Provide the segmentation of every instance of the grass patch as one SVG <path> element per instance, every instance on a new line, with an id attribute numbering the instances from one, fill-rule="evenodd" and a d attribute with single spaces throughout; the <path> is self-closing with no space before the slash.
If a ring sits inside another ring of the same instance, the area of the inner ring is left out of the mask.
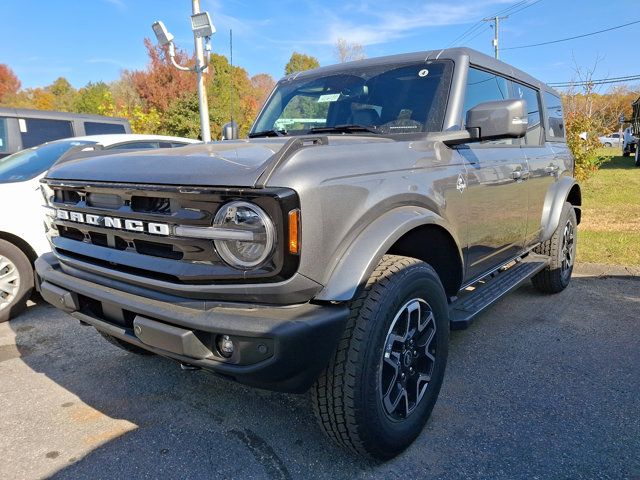
<path id="1" fill-rule="evenodd" d="M 613 148 L 600 149 L 596 154 L 607 157 L 596 173 L 582 184 L 583 200 L 583 213 L 578 246 L 578 262 L 606 263 L 624 265 L 640 265 L 640 168 L 636 167 L 632 158 L 619 156 L 619 149 Z"/>

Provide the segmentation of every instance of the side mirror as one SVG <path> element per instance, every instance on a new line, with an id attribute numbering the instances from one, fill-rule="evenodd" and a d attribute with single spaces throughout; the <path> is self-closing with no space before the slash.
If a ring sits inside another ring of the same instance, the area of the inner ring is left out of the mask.
<path id="1" fill-rule="evenodd" d="M 237 123 L 233 121 L 225 124 L 222 128 L 222 140 L 235 140 L 239 138 L 239 129 Z"/>
<path id="2" fill-rule="evenodd" d="M 476 130 L 478 139 L 482 141 L 509 138 L 521 138 L 526 134 L 528 125 L 528 118 L 526 104 L 525 100 L 519 99 L 517 100 L 508 100 L 494 101 L 482 103 L 476 106 L 467 112 L 466 121 L 466 126 L 467 130 Z"/>

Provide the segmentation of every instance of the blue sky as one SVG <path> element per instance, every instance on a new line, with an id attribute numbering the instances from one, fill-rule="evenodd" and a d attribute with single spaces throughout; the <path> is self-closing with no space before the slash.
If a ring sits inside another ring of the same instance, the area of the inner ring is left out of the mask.
<path id="1" fill-rule="evenodd" d="M 228 30 L 233 27 L 235 63 L 244 67 L 252 74 L 265 72 L 279 78 L 290 55 L 295 50 L 315 55 L 323 65 L 335 62 L 333 44 L 339 36 L 364 44 L 368 57 L 445 47 L 479 20 L 515 4 L 518 0 L 405 0 L 396 2 L 364 0 L 355 1 L 341 0 L 308 1 L 304 0 L 202 0 L 203 8 L 209 11 L 218 30 L 213 42 L 214 51 L 228 55 Z M 153 36 L 149 24 L 158 19 L 163 20 L 182 48 L 192 49 L 193 43 L 189 21 L 191 0 L 1 0 L 0 63 L 6 63 L 16 72 L 25 87 L 45 86 L 62 75 L 78 88 L 90 81 L 113 81 L 121 70 L 143 68 L 147 61 L 143 38 Z M 502 59 L 547 82 L 569 81 L 574 77 L 574 60 L 580 67 L 590 67 L 600 58 L 594 78 L 640 74 L 637 51 L 640 37 L 640 23 L 622 29 L 582 39 L 543 47 L 502 52 Z M 542 0 L 501 23 L 501 44 L 503 48 L 558 39 L 602 29 L 640 19 L 637 0 Z M 493 32 L 487 25 L 465 44 L 489 54 L 493 52 L 491 44 Z"/>

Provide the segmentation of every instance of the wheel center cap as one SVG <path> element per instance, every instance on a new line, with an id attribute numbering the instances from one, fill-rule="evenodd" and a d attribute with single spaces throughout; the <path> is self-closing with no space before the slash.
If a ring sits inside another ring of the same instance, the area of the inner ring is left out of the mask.
<path id="1" fill-rule="evenodd" d="M 414 358 L 411 352 L 409 351 L 407 352 L 406 352 L 404 356 L 403 361 L 405 367 L 410 367 L 412 364 L 414 360 Z"/>

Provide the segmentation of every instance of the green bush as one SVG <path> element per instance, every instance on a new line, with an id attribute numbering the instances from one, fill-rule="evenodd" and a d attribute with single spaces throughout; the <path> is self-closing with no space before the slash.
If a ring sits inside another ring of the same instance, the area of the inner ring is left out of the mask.
<path id="1" fill-rule="evenodd" d="M 566 117 L 566 131 L 567 143 L 575 159 L 575 177 L 579 180 L 584 180 L 597 171 L 604 158 L 598 154 L 598 150 L 601 146 L 596 132 L 596 128 L 592 119 L 585 115 L 580 113 L 569 113 Z M 586 133 L 586 139 L 581 136 L 582 133 Z"/>

